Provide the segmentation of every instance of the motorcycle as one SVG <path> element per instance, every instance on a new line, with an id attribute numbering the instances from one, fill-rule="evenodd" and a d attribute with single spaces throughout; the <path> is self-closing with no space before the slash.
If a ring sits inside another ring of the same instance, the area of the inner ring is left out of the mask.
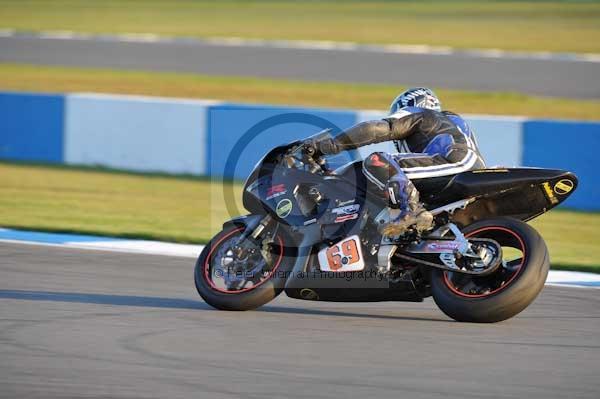
<path id="1" fill-rule="evenodd" d="M 329 169 L 325 157 L 318 157 L 309 140 L 276 147 L 266 154 L 249 176 L 244 186 L 243 204 L 249 214 L 225 222 L 222 230 L 205 247 L 195 265 L 195 283 L 200 296 L 213 307 L 224 310 L 250 310 L 266 304 L 283 291 L 290 297 L 305 300 L 336 301 L 401 301 L 420 302 L 430 296 L 448 317 L 465 322 L 497 322 L 513 317 L 531 304 L 543 288 L 550 265 L 548 249 L 542 237 L 527 222 L 560 204 L 577 189 L 578 178 L 568 171 L 534 168 L 501 168 L 474 170 L 455 175 L 413 181 L 421 195 L 421 200 L 434 217 L 434 228 L 423 233 L 412 229 L 398 237 L 381 236 L 377 227 L 390 221 L 390 211 L 383 191 L 364 177 L 361 160 L 352 161 L 334 170 Z M 325 130 L 312 138 L 318 140 L 328 137 L 330 133 Z"/>

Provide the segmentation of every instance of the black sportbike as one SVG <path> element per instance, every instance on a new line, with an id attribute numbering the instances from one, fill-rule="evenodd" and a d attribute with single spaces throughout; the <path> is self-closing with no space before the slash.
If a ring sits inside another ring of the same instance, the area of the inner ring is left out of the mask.
<path id="1" fill-rule="evenodd" d="M 514 316 L 526 308 L 543 288 L 549 268 L 549 254 L 544 240 L 527 222 L 563 202 L 577 187 L 577 177 L 568 171 L 532 168 L 488 169 L 469 171 L 452 176 L 414 181 L 426 207 L 434 216 L 435 227 L 427 232 L 410 231 L 398 237 L 381 236 L 377 227 L 390 219 L 384 193 L 363 176 L 361 161 L 350 162 L 335 170 L 329 170 L 324 159 L 316 157 L 314 148 L 299 141 L 272 149 L 257 165 L 245 183 L 242 203 L 250 214 L 230 220 L 203 250 L 195 266 L 195 282 L 198 292 L 207 303 L 222 310 L 247 310 L 256 308 L 270 301 L 283 291 L 290 297 L 307 300 L 336 301 L 421 301 L 431 295 L 443 313 L 458 321 L 475 322 L 498 322 Z"/>

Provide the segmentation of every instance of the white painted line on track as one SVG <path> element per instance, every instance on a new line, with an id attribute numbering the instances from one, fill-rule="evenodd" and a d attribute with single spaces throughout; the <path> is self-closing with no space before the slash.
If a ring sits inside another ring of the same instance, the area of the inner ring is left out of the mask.
<path id="1" fill-rule="evenodd" d="M 203 245 L 193 245 L 145 241 L 141 244 L 134 244 L 132 239 L 130 245 L 121 243 L 117 245 L 113 242 L 105 242 L 83 243 L 79 242 L 65 243 L 53 243 L 29 241 L 4 239 L 0 239 L 0 243 L 4 243 L 61 248 L 86 250 L 95 251 L 134 254 L 153 255 L 192 258 L 197 258 L 204 247 Z M 154 244 L 168 244 L 166 245 L 152 245 Z"/>
<path id="2" fill-rule="evenodd" d="M 413 54 L 446 56 L 451 55 L 478 58 L 503 59 L 521 59 L 577 62 L 600 63 L 600 53 L 559 53 L 544 51 L 514 51 L 498 49 L 461 49 L 445 46 L 436 46 L 413 44 L 365 44 L 354 42 L 320 41 L 316 40 L 275 40 L 229 37 L 210 37 L 204 38 L 165 36 L 149 33 L 97 34 L 82 33 L 73 31 L 22 31 L 8 28 L 0 30 L 0 37 L 30 38 L 62 40 L 81 40 L 132 43 L 167 43 L 190 44 L 205 44 L 217 46 L 274 48 L 285 49 L 336 51 L 352 52 L 357 51 L 390 54 Z"/>
<path id="3" fill-rule="evenodd" d="M 120 241 L 112 241 L 85 243 L 78 242 L 70 243 L 65 243 L 71 247 L 78 248 L 104 250 L 119 252 L 137 253 L 153 255 L 159 255 L 194 258 L 197 258 L 204 247 L 203 245 L 196 245 L 162 242 L 142 240 L 124 240 Z"/>
<path id="4" fill-rule="evenodd" d="M 112 239 L 105 237 L 33 232 L 0 228 L 0 243 L 4 242 L 16 244 L 44 246 L 85 250 L 133 254 L 156 255 L 188 258 L 193 259 L 197 258 L 204 247 L 203 245 L 184 244 L 145 240 Z M 546 285 L 581 288 L 600 288 L 600 274 L 555 270 L 551 270 L 548 275 Z"/>
<path id="5" fill-rule="evenodd" d="M 549 274 L 546 283 L 547 285 L 564 286 L 575 286 L 585 288 L 600 288 L 600 274 L 596 274 L 590 273 L 569 271 L 553 270 Z"/>

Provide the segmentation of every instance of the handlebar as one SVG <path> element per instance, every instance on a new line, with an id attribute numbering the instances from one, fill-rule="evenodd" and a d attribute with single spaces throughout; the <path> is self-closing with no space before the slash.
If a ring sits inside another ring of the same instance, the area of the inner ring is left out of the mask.
<path id="1" fill-rule="evenodd" d="M 286 160 L 287 166 L 291 168 L 297 165 L 298 161 L 304 165 L 308 166 L 309 172 L 315 174 L 321 173 L 325 173 L 328 171 L 322 166 L 323 164 L 319 162 L 314 158 L 316 151 L 314 147 L 305 143 L 303 143 L 291 148 L 287 154 L 284 159 Z"/>

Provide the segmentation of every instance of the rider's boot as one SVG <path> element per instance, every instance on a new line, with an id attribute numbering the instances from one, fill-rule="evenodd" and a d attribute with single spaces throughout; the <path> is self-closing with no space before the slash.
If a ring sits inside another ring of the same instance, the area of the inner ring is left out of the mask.
<path id="1" fill-rule="evenodd" d="M 380 231 L 383 235 L 390 236 L 399 236 L 403 234 L 411 227 L 420 232 L 428 230 L 433 227 L 433 215 L 423 207 L 423 205 L 419 200 L 419 193 L 409 180 L 404 183 L 392 180 L 388 182 L 387 191 L 389 198 L 389 206 L 388 211 L 389 217 L 389 221 L 381 226 Z"/>

